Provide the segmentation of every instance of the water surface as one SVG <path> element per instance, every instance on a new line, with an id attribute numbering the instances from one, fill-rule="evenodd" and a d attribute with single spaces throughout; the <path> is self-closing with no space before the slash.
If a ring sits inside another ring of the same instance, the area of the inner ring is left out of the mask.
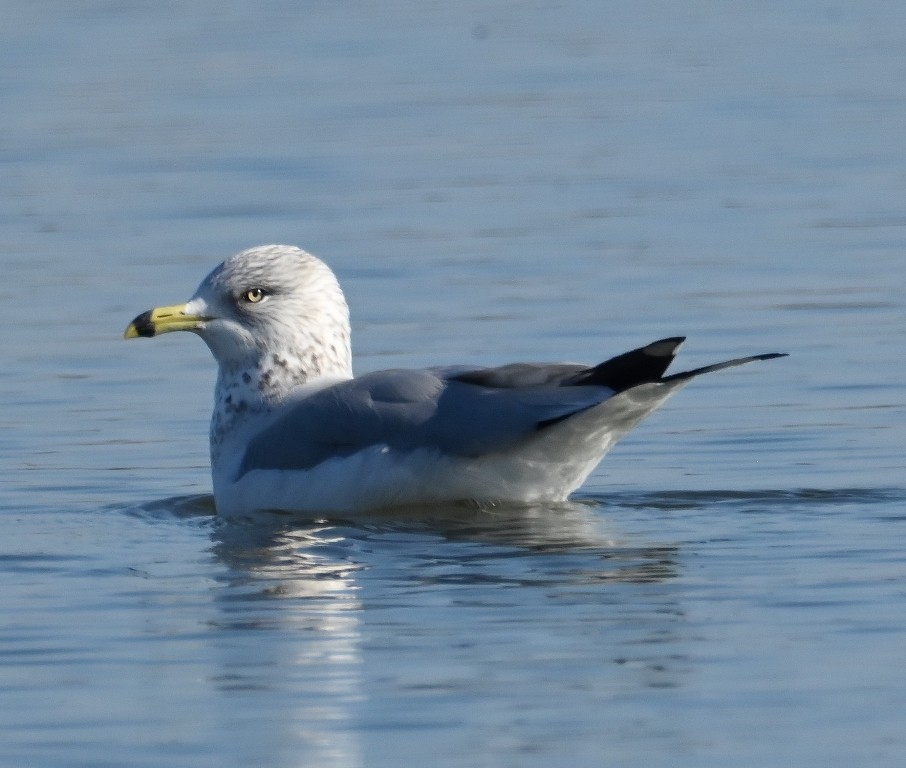
<path id="1" fill-rule="evenodd" d="M 3 328 L 0 506 L 0 763 L 33 766 L 299 766 L 900 765 L 906 757 L 904 444 L 906 419 L 904 151 L 906 10 L 879 1 L 846 8 L 802 1 L 769 10 L 706 3 L 680 9 L 642 3 L 407 4 L 188 3 L 172 6 L 87 1 L 3 5 L 0 87 L 8 106 L 0 120 L 0 324 Z M 233 251 L 264 242 L 298 243 L 336 269 L 352 305 L 357 369 L 533 359 L 596 361 L 659 337 L 687 334 L 681 368 L 757 352 L 786 351 L 792 356 L 698 380 L 617 447 L 570 504 L 521 510 L 430 509 L 351 522 L 272 516 L 228 522 L 216 517 L 210 495 L 206 435 L 214 370 L 205 347 L 190 336 L 121 343 L 123 326 L 144 308 L 185 300 L 212 265 Z"/>

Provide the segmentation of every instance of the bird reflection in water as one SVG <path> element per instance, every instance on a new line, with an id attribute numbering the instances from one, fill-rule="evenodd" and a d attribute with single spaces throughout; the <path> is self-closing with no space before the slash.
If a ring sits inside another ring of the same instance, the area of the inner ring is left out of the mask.
<path id="1" fill-rule="evenodd" d="M 681 649 L 686 619 L 670 582 L 680 571 L 678 548 L 670 544 L 651 544 L 623 534 L 603 514 L 600 500 L 529 507 L 452 507 L 385 511 L 351 522 L 263 512 L 240 520 L 216 517 L 210 496 L 168 505 L 179 517 L 206 516 L 212 554 L 220 566 L 213 594 L 217 610 L 210 624 L 218 669 L 211 680 L 225 695 L 227 712 L 248 708 L 270 724 L 249 731 L 256 736 L 271 734 L 271 741 L 258 743 L 256 756 L 269 755 L 269 764 L 286 764 L 289 746 L 310 756 L 296 765 L 362 766 L 373 730 L 387 718 L 414 718 L 413 723 L 453 716 L 459 701 L 482 689 L 489 676 L 531 684 L 526 665 L 555 663 L 558 653 L 576 653 L 572 645 L 597 636 L 596 686 L 660 689 L 681 685 L 686 666 Z M 405 713 L 392 708 L 410 700 L 408 691 L 433 691 L 431 707 Z M 522 644 L 542 655 L 532 663 L 532 653 L 497 659 L 498 650 Z M 565 686 L 589 686 L 587 678 L 571 682 L 571 667 L 556 666 Z"/>

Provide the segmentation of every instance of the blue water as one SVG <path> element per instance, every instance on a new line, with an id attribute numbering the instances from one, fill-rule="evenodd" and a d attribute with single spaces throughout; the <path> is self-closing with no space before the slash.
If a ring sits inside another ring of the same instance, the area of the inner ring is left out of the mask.
<path id="1" fill-rule="evenodd" d="M 0 612 L 0 764 L 35 766 L 804 766 L 901 765 L 906 759 L 906 482 L 906 256 L 906 9 L 895 3 L 665 6 L 659 3 L 121 3 L 86 1 L 0 4 L 0 300 Z M 687 334 L 680 368 L 768 350 L 792 356 L 699 380 L 617 446 L 568 506 L 478 513 L 427 508 L 417 515 L 382 515 L 358 524 L 274 516 L 228 523 L 215 516 L 205 439 L 215 370 L 206 349 L 191 336 L 122 343 L 125 323 L 148 307 L 185 300 L 217 260 L 266 241 L 299 244 L 333 265 L 352 304 L 357 369 L 533 359 L 596 361 L 659 337 Z"/>

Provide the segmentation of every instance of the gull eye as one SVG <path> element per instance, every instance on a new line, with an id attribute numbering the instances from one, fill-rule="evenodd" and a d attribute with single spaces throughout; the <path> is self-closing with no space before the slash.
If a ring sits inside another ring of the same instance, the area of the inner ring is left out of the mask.
<path id="1" fill-rule="evenodd" d="M 262 289 L 257 287 L 248 290 L 242 295 L 242 299 L 246 302 L 251 303 L 259 303 L 266 297 L 267 293 Z"/>

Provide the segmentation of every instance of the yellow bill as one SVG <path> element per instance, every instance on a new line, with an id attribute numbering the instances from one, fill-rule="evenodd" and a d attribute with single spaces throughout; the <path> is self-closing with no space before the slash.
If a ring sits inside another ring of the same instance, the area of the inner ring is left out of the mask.
<path id="1" fill-rule="evenodd" d="M 124 338 L 129 339 L 141 337 L 150 337 L 169 332 L 195 330 L 208 318 L 186 312 L 187 304 L 154 308 L 139 315 L 131 322 L 125 331 Z"/>

